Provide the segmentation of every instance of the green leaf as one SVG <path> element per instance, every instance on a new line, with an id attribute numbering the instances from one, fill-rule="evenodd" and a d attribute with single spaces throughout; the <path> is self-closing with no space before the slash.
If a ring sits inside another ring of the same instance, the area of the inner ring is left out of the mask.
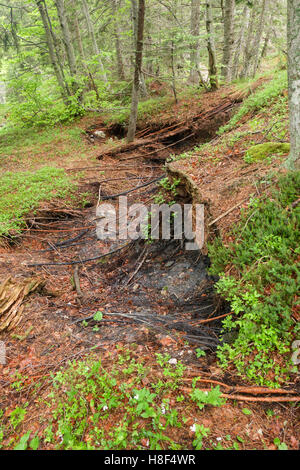
<path id="1" fill-rule="evenodd" d="M 97 311 L 93 317 L 93 318 L 95 321 L 99 321 L 100 323 L 101 319 L 102 321 L 103 315 L 101 311 Z"/>
<path id="2" fill-rule="evenodd" d="M 28 442 L 31 432 L 32 431 L 28 431 L 27 433 L 20 438 L 19 443 L 15 446 L 14 450 L 26 450 L 28 446 Z"/>
<path id="3" fill-rule="evenodd" d="M 31 440 L 29 445 L 32 450 L 37 450 L 39 446 L 40 443 L 39 438 L 36 434 L 32 440 Z"/>

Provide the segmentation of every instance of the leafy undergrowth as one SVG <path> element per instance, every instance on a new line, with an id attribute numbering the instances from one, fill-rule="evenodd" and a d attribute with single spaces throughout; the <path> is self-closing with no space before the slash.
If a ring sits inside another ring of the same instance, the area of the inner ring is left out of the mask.
<path id="1" fill-rule="evenodd" d="M 259 88 L 256 92 L 250 95 L 243 103 L 239 109 L 228 123 L 219 130 L 219 135 L 229 130 L 234 129 L 241 119 L 250 113 L 254 113 L 264 108 L 268 108 L 272 105 L 274 101 L 277 101 L 279 96 L 284 95 L 284 93 L 287 88 L 287 73 L 284 69 L 284 71 L 279 71 L 273 79 L 263 86 Z"/>
<path id="2" fill-rule="evenodd" d="M 198 157 L 200 163 L 204 161 L 212 161 L 218 164 L 224 155 L 230 158 L 236 156 L 242 156 L 245 162 L 249 164 L 255 161 L 264 160 L 271 163 L 273 159 L 279 156 L 286 156 L 289 151 L 289 132 L 288 109 L 287 82 L 286 71 L 280 71 L 273 79 L 261 85 L 255 92 L 245 99 L 231 119 L 225 126 L 221 127 L 217 133 L 219 137 L 211 142 L 197 147 L 187 155 L 183 154 L 183 158 L 195 156 Z M 255 153 L 254 159 L 252 156 L 252 146 Z M 182 157 L 177 155 L 176 160 Z"/>
<path id="3" fill-rule="evenodd" d="M 203 89 L 194 87 L 190 87 L 178 92 L 178 104 L 175 103 L 174 96 L 169 92 L 164 96 L 152 96 L 145 100 L 140 101 L 138 105 L 138 117 L 137 128 L 140 129 L 148 125 L 153 125 L 156 127 L 163 126 L 170 122 L 187 118 L 187 112 L 192 108 L 198 109 L 202 102 L 203 93 Z M 122 107 L 110 112 L 105 118 L 104 121 L 107 125 L 118 125 L 126 127 L 129 121 L 130 113 L 130 106 Z"/>
<path id="4" fill-rule="evenodd" d="M 199 387 L 199 377 L 195 377 L 189 382 L 190 387 L 186 389 L 186 365 L 167 354 L 156 353 L 156 358 L 149 363 L 147 356 L 143 355 L 136 344 L 132 344 L 130 349 L 120 346 L 108 354 L 109 363 L 93 354 L 83 360 L 75 361 L 51 376 L 46 392 L 41 396 L 38 383 L 31 391 L 31 396 L 36 387 L 36 398 L 30 397 L 37 404 L 39 412 L 35 415 L 27 400 L 13 408 L 3 410 L 0 416 L 0 447 L 7 449 L 31 450 L 44 449 L 84 450 L 95 449 L 115 450 L 146 449 L 154 450 L 203 449 L 221 449 L 268 448 L 270 445 L 280 449 L 287 449 L 286 443 L 282 442 L 277 430 L 272 430 L 267 439 L 262 439 L 261 417 L 254 426 L 253 412 L 243 405 L 229 406 L 222 396 L 218 386 L 203 391 Z M 25 378 L 19 377 L 12 385 L 17 392 L 22 392 Z M 276 415 L 273 410 L 268 409 L 263 412 L 266 422 Z M 240 427 L 231 428 L 228 419 L 244 424 Z M 249 419 L 251 424 L 245 426 Z"/>
<path id="5" fill-rule="evenodd" d="M 24 216 L 38 207 L 40 201 L 47 201 L 56 198 L 66 199 L 70 192 L 75 189 L 75 185 L 69 178 L 64 170 L 52 167 L 44 167 L 34 172 L 6 172 L 0 176 L 0 236 L 7 235 L 14 231 L 14 233 L 19 233 L 25 227 L 26 223 Z"/>
<path id="6" fill-rule="evenodd" d="M 293 172 L 281 177 L 268 195 L 261 198 L 252 200 L 248 208 L 242 215 L 240 223 L 233 230 L 233 241 L 226 247 L 218 238 L 209 248 L 212 263 L 211 272 L 221 276 L 216 288 L 231 304 L 232 314 L 224 320 L 223 327 L 226 332 L 234 332 L 231 343 L 226 343 L 217 351 L 221 365 L 227 368 L 229 363 L 233 363 L 240 375 L 245 376 L 258 384 L 273 387 L 280 386 L 288 379 L 291 372 L 297 372 L 297 368 L 291 363 L 292 343 L 300 334 L 297 312 L 299 277 L 299 250 L 298 241 L 300 210 L 299 205 L 293 206 L 300 194 L 300 172 Z"/>
<path id="7" fill-rule="evenodd" d="M 72 124 L 74 126 L 58 126 L 32 132 L 32 129 L 24 129 L 17 127 L 8 127 L 0 130 L 0 166 L 4 169 L 15 169 L 19 167 L 23 169 L 32 169 L 50 162 L 57 166 L 64 165 L 74 158 L 82 159 L 91 154 L 91 147 L 82 137 L 82 130 L 80 126 Z"/>

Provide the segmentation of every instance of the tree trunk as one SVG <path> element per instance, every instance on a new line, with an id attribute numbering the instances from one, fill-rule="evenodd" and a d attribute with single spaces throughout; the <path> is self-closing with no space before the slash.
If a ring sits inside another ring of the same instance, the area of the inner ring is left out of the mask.
<path id="1" fill-rule="evenodd" d="M 138 106 L 138 99 L 140 83 L 140 79 L 142 64 L 143 42 L 144 27 L 145 7 L 145 0 L 139 0 L 138 12 L 137 31 L 136 49 L 134 78 L 132 91 L 132 95 L 131 112 L 129 122 L 127 137 L 127 142 L 131 142 L 134 140 L 136 129 L 137 116 Z"/>
<path id="2" fill-rule="evenodd" d="M 46 39 L 48 49 L 51 62 L 58 84 L 61 90 L 61 94 L 64 102 L 67 104 L 67 98 L 69 94 L 68 88 L 66 84 L 56 55 L 55 46 L 54 40 L 51 32 L 51 28 L 49 24 L 47 15 L 46 6 L 43 0 L 36 0 L 36 2 L 42 21 L 44 28 Z"/>
<path id="3" fill-rule="evenodd" d="M 73 45 L 70 31 L 67 17 L 65 9 L 64 0 L 55 0 L 55 4 L 57 11 L 60 24 L 62 32 L 63 41 L 67 55 L 70 72 L 71 75 L 75 80 L 77 71 L 75 54 Z"/>
<path id="4" fill-rule="evenodd" d="M 249 25 L 250 13 L 250 9 L 247 4 L 244 8 L 242 15 L 242 21 L 239 36 L 236 45 L 233 62 L 233 68 L 232 75 L 234 79 L 238 77 L 239 71 L 240 57 L 243 55 L 245 48 L 246 31 L 247 31 Z"/>
<path id="5" fill-rule="evenodd" d="M 206 0 L 206 19 L 207 41 L 207 45 L 209 60 L 209 73 L 210 87 L 213 92 L 219 88 L 218 75 L 216 61 L 216 53 L 214 40 L 214 36 L 212 16 L 212 9 L 211 0 Z"/>
<path id="6" fill-rule="evenodd" d="M 136 54 L 137 35 L 138 27 L 138 10 L 137 1 L 135 0 L 131 0 L 131 9 L 133 28 L 133 41 L 135 53 Z M 143 98 L 147 98 L 148 94 L 145 82 L 144 75 L 142 71 L 140 71 L 139 74 L 139 93 L 142 99 Z"/>
<path id="7" fill-rule="evenodd" d="M 266 17 L 266 13 L 269 5 L 269 0 L 263 0 L 262 5 L 262 9 L 260 17 L 259 23 L 254 41 L 253 48 L 252 47 L 253 67 L 252 76 L 254 77 L 256 74 L 258 68 L 260 57 L 260 49 L 261 41 L 264 29 Z"/>
<path id="8" fill-rule="evenodd" d="M 226 82 L 230 82 L 232 77 L 232 65 L 233 57 L 234 35 L 234 31 L 235 9 L 235 0 L 225 0 L 224 23 L 224 43 L 223 54 L 222 75 Z"/>
<path id="9" fill-rule="evenodd" d="M 92 74 L 88 66 L 84 49 L 82 39 L 76 8 L 75 0 L 71 0 L 71 6 L 72 4 L 74 18 L 75 32 L 77 42 L 80 54 L 81 63 L 82 67 L 82 73 L 87 75 L 89 78 L 89 83 L 90 89 L 92 89 L 95 91 L 96 97 L 98 101 L 100 100 L 98 88 L 97 87 Z"/>
<path id="10" fill-rule="evenodd" d="M 189 82 L 194 84 L 198 83 L 199 79 L 198 74 L 200 58 L 199 47 L 200 46 L 199 41 L 200 17 L 200 0 L 191 0 L 191 34 L 194 38 L 191 44 L 190 49 L 190 73 Z"/>
<path id="11" fill-rule="evenodd" d="M 106 75 L 103 64 L 101 59 L 100 52 L 97 42 L 95 33 L 88 6 L 86 0 L 82 0 L 83 11 L 86 21 L 89 35 L 92 41 L 93 47 L 93 51 L 97 58 L 99 65 L 101 73 L 101 77 L 104 82 L 108 83 L 107 75 Z"/>
<path id="12" fill-rule="evenodd" d="M 244 56 L 243 67 L 242 71 L 240 75 L 240 78 L 244 78 L 248 76 L 250 72 L 251 61 L 252 47 L 251 49 L 253 33 L 254 25 L 255 21 L 256 11 L 254 6 L 252 6 L 252 8 L 251 15 L 247 32 L 247 36 L 243 53 Z"/>
<path id="13" fill-rule="evenodd" d="M 119 4 L 118 0 L 112 0 L 112 8 L 114 19 L 114 26 L 115 48 L 116 52 L 117 66 L 118 76 L 120 80 L 125 80 L 125 77 L 123 60 L 121 48 L 120 34 L 120 30 L 118 20 L 117 14 L 118 12 Z"/>
<path id="14" fill-rule="evenodd" d="M 289 90 L 289 101 L 290 123 L 290 138 L 291 148 L 289 157 L 286 161 L 285 166 L 290 169 L 300 169 L 300 0 L 288 0 L 288 25 L 287 29 L 288 33 L 288 37 L 287 41 L 288 45 L 288 68 Z"/>

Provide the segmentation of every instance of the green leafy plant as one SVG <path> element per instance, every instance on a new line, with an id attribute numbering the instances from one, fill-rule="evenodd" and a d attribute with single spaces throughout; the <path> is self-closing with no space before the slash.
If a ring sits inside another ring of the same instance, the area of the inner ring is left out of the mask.
<path id="1" fill-rule="evenodd" d="M 49 200 L 55 197 L 66 197 L 75 186 L 68 177 L 64 170 L 46 166 L 34 172 L 6 172 L 0 176 L 0 236 L 9 234 L 13 230 L 19 232 L 25 225 L 24 216 L 38 207 L 40 202 Z"/>
<path id="2" fill-rule="evenodd" d="M 291 371 L 291 341 L 300 334 L 290 314 L 296 304 L 297 288 L 299 281 L 299 269 L 297 263 L 299 252 L 297 234 L 299 230 L 299 205 L 288 210 L 297 199 L 300 188 L 300 172 L 292 172 L 280 178 L 273 188 L 271 195 L 252 202 L 248 210 L 243 213 L 241 222 L 233 233 L 234 241 L 226 247 L 217 239 L 210 247 L 209 252 L 212 260 L 211 273 L 221 276 L 216 286 L 218 292 L 230 302 L 232 313 L 223 322 L 224 332 L 235 332 L 236 336 L 232 343 L 224 340 L 217 353 L 220 362 L 225 368 L 229 361 L 233 362 L 240 374 L 249 378 L 260 385 L 279 386 L 288 376 Z M 231 265 L 239 276 L 224 274 L 225 267 Z"/>

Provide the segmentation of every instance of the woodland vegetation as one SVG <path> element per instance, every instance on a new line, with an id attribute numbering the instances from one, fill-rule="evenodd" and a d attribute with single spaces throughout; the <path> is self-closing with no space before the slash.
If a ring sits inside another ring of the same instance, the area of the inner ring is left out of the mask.
<path id="1" fill-rule="evenodd" d="M 295 449 L 299 448 L 299 375 L 300 313 L 299 309 L 300 71 L 300 0 L 0 0 L 0 449 L 19 450 L 75 450 Z M 114 202 L 119 195 L 129 195 L 132 202 L 167 204 L 199 201 L 205 205 L 206 233 L 204 252 L 190 259 L 174 241 L 161 246 L 149 238 L 122 245 L 108 245 L 98 241 L 95 234 L 95 212 L 102 201 Z M 185 292 L 185 275 L 192 277 Z"/>

